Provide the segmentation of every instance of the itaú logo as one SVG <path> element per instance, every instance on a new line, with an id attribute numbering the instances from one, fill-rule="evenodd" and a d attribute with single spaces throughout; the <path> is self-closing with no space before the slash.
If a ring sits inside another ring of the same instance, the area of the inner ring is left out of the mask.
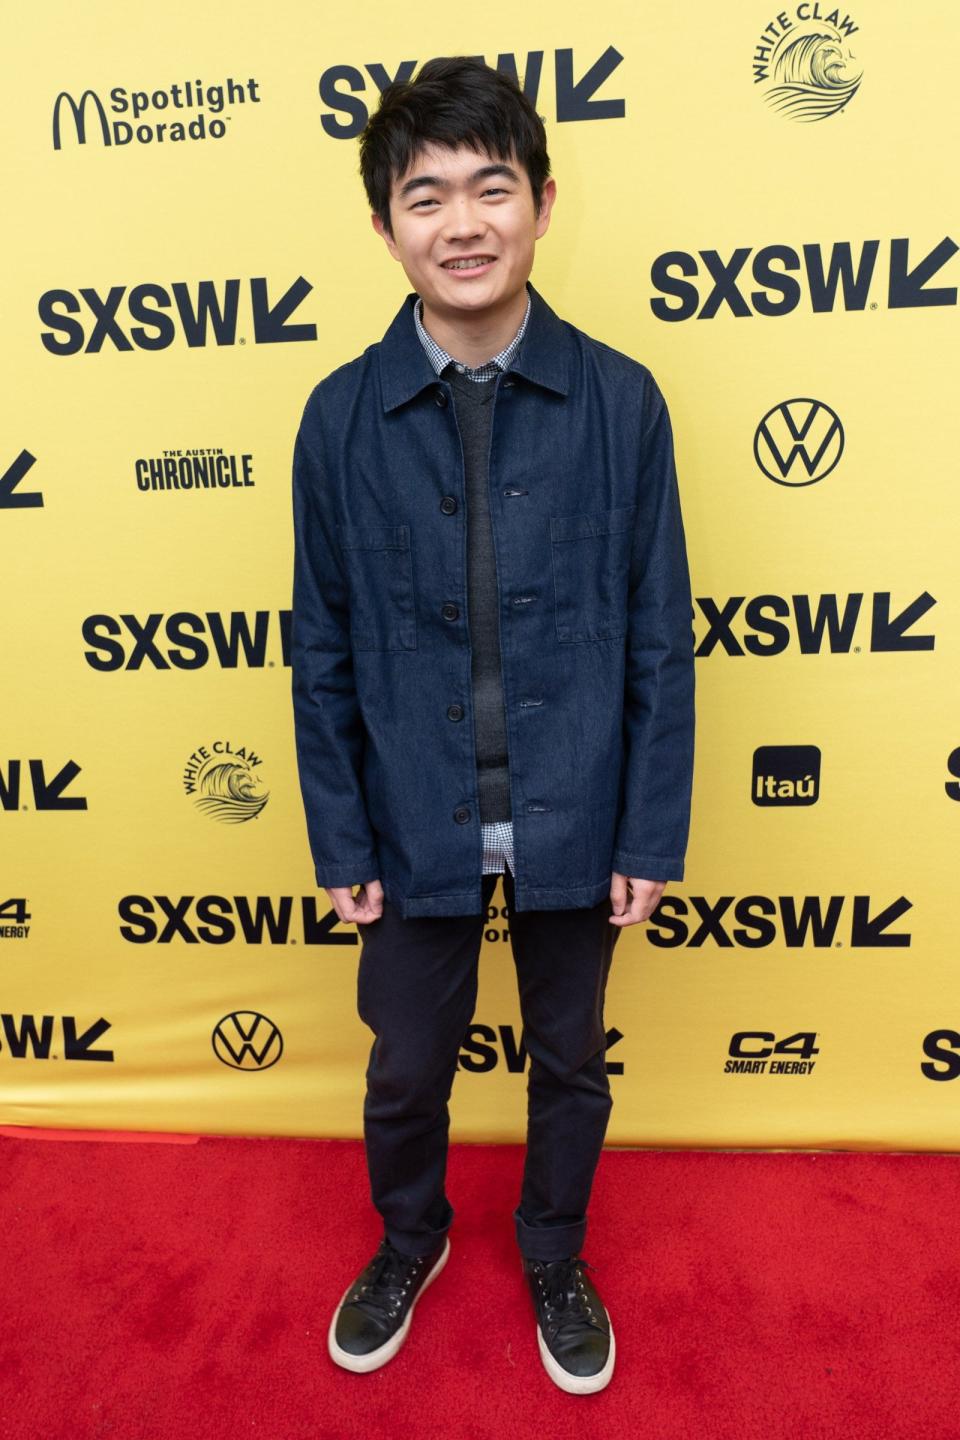
<path id="1" fill-rule="evenodd" d="M 212 1034 L 212 1045 L 218 1060 L 232 1068 L 244 1070 L 263 1070 L 272 1067 L 282 1057 L 283 1041 L 281 1033 L 274 1022 L 260 1012 L 232 1012 L 219 1021 Z"/>

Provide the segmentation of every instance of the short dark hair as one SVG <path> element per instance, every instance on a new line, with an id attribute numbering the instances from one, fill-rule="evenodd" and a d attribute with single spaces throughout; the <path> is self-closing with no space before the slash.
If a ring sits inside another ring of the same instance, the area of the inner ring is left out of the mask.
<path id="1" fill-rule="evenodd" d="M 383 90 L 378 108 L 370 117 L 360 139 L 360 171 L 372 211 L 379 216 L 388 234 L 392 234 L 389 204 L 394 179 L 405 173 L 421 149 L 430 143 L 454 149 L 462 144 L 506 162 L 512 152 L 529 176 L 536 210 L 540 209 L 543 186 L 551 171 L 543 121 L 513 75 L 498 71 L 477 58 L 447 57 L 428 60 L 411 80 L 393 82 Z"/>

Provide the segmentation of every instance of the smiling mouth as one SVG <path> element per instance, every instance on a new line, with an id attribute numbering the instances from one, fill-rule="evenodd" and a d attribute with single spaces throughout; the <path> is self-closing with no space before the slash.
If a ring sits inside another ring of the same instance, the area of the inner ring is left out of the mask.
<path id="1" fill-rule="evenodd" d="M 483 255 L 455 259 L 442 263 L 442 268 L 460 270 L 477 268 L 493 262 L 496 257 Z"/>

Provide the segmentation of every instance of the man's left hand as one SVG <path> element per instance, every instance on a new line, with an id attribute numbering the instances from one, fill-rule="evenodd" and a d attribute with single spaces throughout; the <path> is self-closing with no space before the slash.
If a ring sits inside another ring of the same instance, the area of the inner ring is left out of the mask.
<path id="1" fill-rule="evenodd" d="M 614 871 L 611 878 L 610 897 L 614 912 L 609 918 L 610 923 L 620 926 L 624 926 L 646 921 L 656 907 L 664 890 L 666 882 L 626 876 Z"/>

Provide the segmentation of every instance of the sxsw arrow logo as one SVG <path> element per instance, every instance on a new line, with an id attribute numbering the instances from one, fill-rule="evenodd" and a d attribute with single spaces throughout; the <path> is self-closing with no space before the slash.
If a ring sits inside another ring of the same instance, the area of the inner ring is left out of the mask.
<path id="1" fill-rule="evenodd" d="M 865 598 L 863 591 L 846 594 L 827 593 L 814 597 L 800 593 L 788 597 L 769 594 L 752 597 L 735 596 L 719 601 L 711 597 L 696 597 L 696 603 L 708 625 L 694 652 L 698 658 L 707 657 L 718 649 L 727 655 L 740 657 L 747 653 L 758 657 L 780 655 L 794 644 L 804 656 L 823 653 L 848 654 L 861 648 L 853 644 Z M 937 602 L 926 590 L 898 612 L 892 613 L 891 592 L 875 592 L 870 599 L 870 628 L 869 649 L 873 652 L 932 651 L 935 647 L 934 633 L 907 633 Z M 745 629 L 735 634 L 734 622 L 742 612 Z"/>
<path id="2" fill-rule="evenodd" d="M 873 902 L 869 895 L 796 896 L 730 895 L 716 897 L 670 895 L 663 896 L 646 925 L 643 938 L 656 948 L 701 947 L 710 942 L 720 948 L 760 949 L 778 943 L 790 948 L 832 948 L 845 943 L 838 938 L 843 914 L 849 914 L 849 944 L 851 948 L 908 948 L 911 944 L 911 932 L 890 930 L 913 906 L 904 895 L 871 914 Z"/>
<path id="3" fill-rule="evenodd" d="M 353 140 L 362 132 L 379 95 L 392 83 L 411 81 L 419 61 L 404 60 L 397 63 L 369 62 L 360 67 L 350 64 L 333 65 L 321 73 L 318 87 L 321 100 L 328 108 L 321 116 L 321 126 L 332 139 Z M 608 45 L 605 51 L 575 79 L 575 53 L 570 47 L 553 51 L 553 66 L 555 89 L 555 114 L 558 122 L 586 121 L 622 118 L 625 114 L 625 100 L 620 97 L 598 99 L 596 94 L 625 59 L 614 46 Z M 519 52 L 501 52 L 489 60 L 493 68 L 512 77 L 530 101 L 542 111 L 547 108 L 540 93 L 545 57 L 551 52 L 535 50 L 524 53 L 522 77 Z M 373 85 L 373 95 L 368 98 L 369 82 Z"/>
<path id="4" fill-rule="evenodd" d="M 16 493 L 16 487 L 36 462 L 35 457 L 24 448 L 19 455 L 0 477 L 0 509 L 37 508 L 44 506 L 43 494 L 39 492 L 26 492 Z"/>
<path id="5" fill-rule="evenodd" d="M 31 1059 L 50 1060 L 56 1016 L 25 1014 L 18 1017 L 4 1012 L 0 1020 L 7 1051 L 12 1059 Z M 75 1015 L 61 1016 L 63 1044 L 63 1059 L 73 1061 L 114 1062 L 114 1050 L 93 1048 L 95 1044 L 111 1026 L 102 1016 L 80 1033 Z"/>
<path id="6" fill-rule="evenodd" d="M 957 287 L 945 287 L 925 288 L 927 283 L 957 252 L 960 247 L 949 237 L 945 237 L 910 270 L 909 265 L 909 239 L 904 238 L 891 240 L 888 298 L 888 308 L 913 308 L 927 306 L 951 306 L 957 304 Z"/>
<path id="7" fill-rule="evenodd" d="M 649 299 L 656 318 L 671 322 L 730 315 L 740 318 L 785 316 L 798 310 L 805 298 L 813 314 L 877 310 L 877 302 L 871 300 L 874 282 L 884 283 L 881 241 L 872 239 L 859 242 L 843 241 L 801 244 L 776 243 L 737 247 L 730 253 L 711 249 L 666 251 L 654 258 L 650 274 L 658 294 Z M 891 238 L 886 265 L 886 296 L 888 309 L 957 305 L 958 287 L 929 284 L 960 249 L 952 237 L 944 236 L 925 254 L 911 262 L 909 238 Z"/>
<path id="8" fill-rule="evenodd" d="M 82 795 L 67 796 L 63 792 L 80 772 L 80 767 L 70 759 L 52 779 L 47 779 L 43 760 L 32 759 L 28 762 L 35 810 L 42 811 L 87 810 L 87 799 Z M 0 768 L 0 808 L 6 811 L 20 810 L 22 763 L 18 758 L 8 761 L 6 775 Z"/>
<path id="9" fill-rule="evenodd" d="M 40 332 L 41 343 L 52 356 L 101 353 L 107 345 L 120 352 L 164 350 L 173 344 L 179 333 L 190 348 L 244 344 L 246 336 L 237 334 L 243 282 L 234 278 L 223 281 L 203 280 L 190 284 L 178 281 L 167 286 L 148 282 L 130 288 L 117 284 L 104 293 L 86 286 L 77 290 L 52 289 L 41 295 L 38 305 L 40 320 L 49 328 Z M 272 344 L 317 340 L 317 325 L 307 322 L 291 323 L 291 317 L 314 287 L 301 275 L 271 304 L 266 277 L 253 277 L 248 281 L 254 344 Z"/>

